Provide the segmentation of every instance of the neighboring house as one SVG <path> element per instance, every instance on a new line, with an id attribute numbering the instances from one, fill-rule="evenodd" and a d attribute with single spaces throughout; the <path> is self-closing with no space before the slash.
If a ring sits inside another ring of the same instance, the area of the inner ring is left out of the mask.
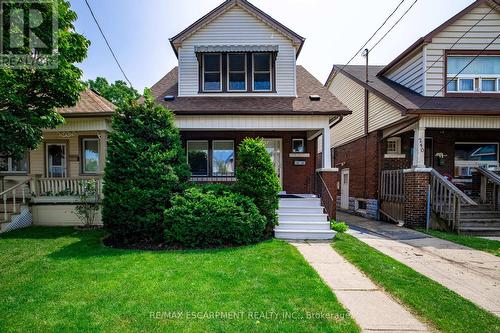
<path id="1" fill-rule="evenodd" d="M 38 148 L 27 153 L 23 160 L 14 160 L 9 157 L 0 155 L 0 177 L 4 180 L 0 187 L 0 193 L 5 192 L 0 198 L 0 231 L 6 229 L 6 223 L 29 223 L 31 219 L 35 225 L 74 225 L 80 223 L 73 213 L 76 197 L 81 189 L 80 183 L 85 180 L 96 179 L 100 188 L 106 157 L 107 136 L 111 128 L 111 118 L 115 110 L 115 106 L 92 90 L 88 89 L 80 93 L 80 98 L 76 106 L 57 110 L 65 119 L 65 123 L 54 129 L 46 129 L 43 133 L 43 141 Z M 29 203 L 30 209 L 26 209 Z"/>
<path id="2" fill-rule="evenodd" d="M 485 167 L 494 171 L 499 165 L 500 113 L 500 1 L 478 0 L 424 37 L 418 40 L 387 66 L 340 66 L 334 66 L 325 86 L 344 104 L 354 112 L 331 131 L 332 152 L 334 156 L 334 167 L 340 168 L 340 208 L 372 217 L 385 217 L 411 225 L 423 226 L 426 221 L 426 192 L 430 183 L 433 216 L 452 224 L 458 231 L 481 233 L 499 229 L 498 198 L 498 176 L 478 168 Z M 468 212 L 475 203 L 480 205 L 473 209 L 481 213 L 472 214 Z"/>

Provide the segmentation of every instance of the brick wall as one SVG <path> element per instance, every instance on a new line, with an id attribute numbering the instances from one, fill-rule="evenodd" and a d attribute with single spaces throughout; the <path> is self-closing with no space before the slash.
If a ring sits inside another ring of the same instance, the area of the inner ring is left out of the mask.
<path id="1" fill-rule="evenodd" d="M 425 227 L 426 223 L 427 199 L 427 193 L 430 180 L 430 173 L 426 172 L 409 172 L 404 175 L 405 206 L 404 221 L 406 227 L 414 228 L 419 227 Z"/>
<path id="2" fill-rule="evenodd" d="M 311 181 L 316 169 L 316 140 L 307 141 L 307 133 L 299 131 L 295 132 L 239 132 L 227 131 L 223 132 L 197 131 L 181 131 L 181 137 L 184 147 L 186 140 L 208 140 L 229 139 L 235 141 L 235 148 L 239 145 L 244 138 L 249 137 L 278 138 L 282 138 L 283 158 L 283 173 L 282 177 L 283 181 L 283 190 L 289 193 L 296 194 L 304 194 L 310 192 L 309 183 Z M 301 138 L 305 139 L 307 143 L 306 152 L 311 155 L 307 158 L 293 158 L 288 156 L 292 151 L 292 138 Z M 294 160 L 306 160 L 306 166 L 298 166 L 294 165 Z"/>

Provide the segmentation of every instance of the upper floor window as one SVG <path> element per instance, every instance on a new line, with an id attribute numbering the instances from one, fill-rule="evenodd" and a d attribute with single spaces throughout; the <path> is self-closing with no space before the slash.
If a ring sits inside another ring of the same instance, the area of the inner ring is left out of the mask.
<path id="1" fill-rule="evenodd" d="M 222 70 L 221 72 L 222 64 L 222 55 L 216 53 L 212 54 L 203 54 L 203 91 L 212 91 L 216 92 L 218 91 L 222 91 Z"/>
<path id="2" fill-rule="evenodd" d="M 272 91 L 272 57 L 270 53 L 257 53 L 253 55 L 253 89 L 256 91 Z"/>
<path id="3" fill-rule="evenodd" d="M 454 93 L 500 93 L 500 56 L 481 56 L 477 57 L 474 55 L 467 56 L 463 55 L 451 56 L 447 56 L 447 92 Z"/>
<path id="4" fill-rule="evenodd" d="M 246 91 L 247 89 L 246 84 L 247 86 L 246 54 L 228 54 L 228 87 L 228 91 Z"/>

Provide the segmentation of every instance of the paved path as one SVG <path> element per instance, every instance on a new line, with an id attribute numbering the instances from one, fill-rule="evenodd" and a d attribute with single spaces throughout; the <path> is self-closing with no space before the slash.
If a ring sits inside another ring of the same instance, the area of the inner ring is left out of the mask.
<path id="1" fill-rule="evenodd" d="M 351 227 L 349 233 L 371 246 L 388 255 L 448 288 L 481 307 L 495 314 L 500 317 L 500 258 L 488 253 L 476 250 L 444 240 L 438 239 L 425 234 L 388 223 L 370 220 L 343 213 L 338 213 L 337 220 L 346 221 Z"/>
<path id="2" fill-rule="evenodd" d="M 364 332 L 430 332 L 429 328 L 415 317 L 407 310 L 384 292 L 355 267 L 334 251 L 329 242 L 290 241 L 296 247 L 310 264 L 333 291 L 339 300 L 350 313 L 354 319 Z"/>

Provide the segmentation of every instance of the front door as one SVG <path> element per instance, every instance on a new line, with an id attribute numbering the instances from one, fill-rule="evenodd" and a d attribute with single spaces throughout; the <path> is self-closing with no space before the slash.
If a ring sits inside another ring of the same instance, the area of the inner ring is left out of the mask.
<path id="1" fill-rule="evenodd" d="M 276 172 L 280 180 L 281 186 L 282 184 L 282 139 L 264 139 L 265 144 L 267 150 L 271 156 L 272 161 Z"/>
<path id="2" fill-rule="evenodd" d="M 47 144 L 46 147 L 47 174 L 48 178 L 62 178 L 66 177 L 67 173 L 66 168 L 66 144 L 61 144 Z"/>
<path id="3" fill-rule="evenodd" d="M 341 173 L 341 208 L 347 210 L 349 209 L 349 169 L 343 169 Z"/>

